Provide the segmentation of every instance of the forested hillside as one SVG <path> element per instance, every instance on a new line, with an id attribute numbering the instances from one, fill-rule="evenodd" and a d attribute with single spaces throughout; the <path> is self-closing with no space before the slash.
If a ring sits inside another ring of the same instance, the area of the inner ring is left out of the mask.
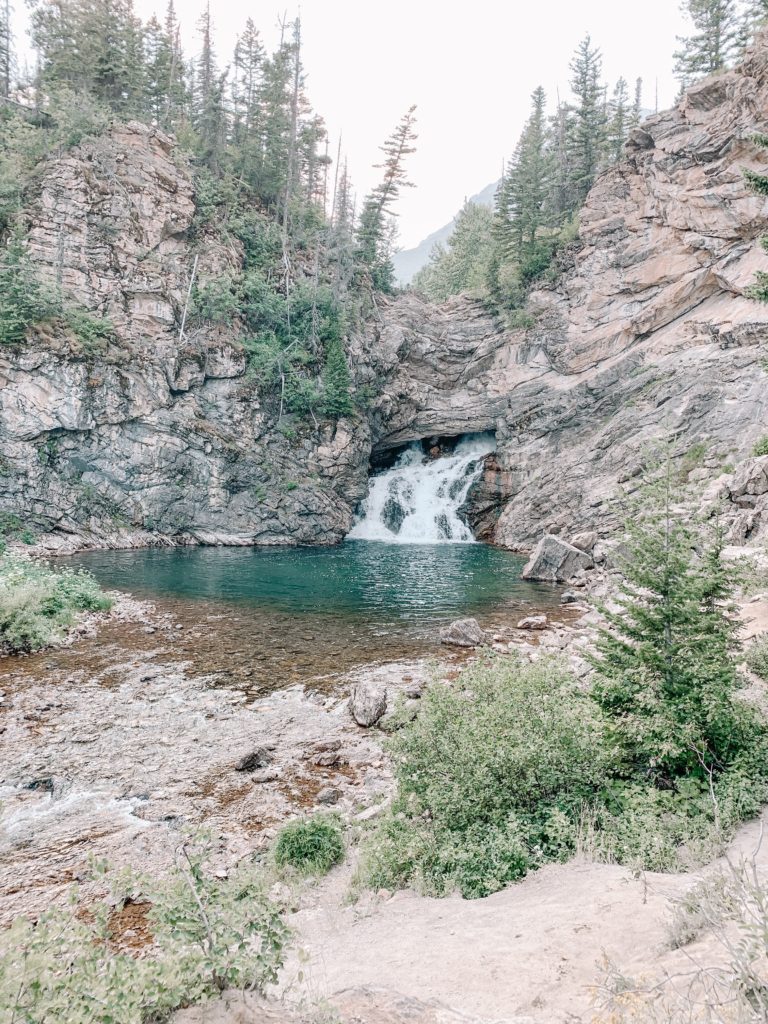
<path id="1" fill-rule="evenodd" d="M 372 290 L 392 290 L 392 205 L 406 182 L 404 163 L 414 146 L 414 109 L 407 112 L 383 147 L 380 184 L 356 207 L 353 187 L 340 149 L 333 154 L 322 117 L 313 110 L 305 90 L 300 21 L 284 21 L 278 48 L 269 54 L 252 19 L 246 21 L 232 57 L 221 61 L 215 51 L 213 18 L 208 8 L 199 23 L 199 53 L 183 53 L 177 16 L 171 0 L 162 23 L 154 17 L 144 24 L 135 14 L 130 0 L 36 0 L 31 5 L 36 71 L 28 81 L 14 76 L 14 44 L 7 17 L 0 28 L 2 78 L 0 82 L 0 230 L 7 244 L 0 272 L 0 342 L 15 344 L 35 322 L 58 320 L 90 344 L 109 339 L 113 327 L 78 308 L 59 280 L 37 281 L 26 251 L 24 209 L 47 159 L 88 138 L 101 136 L 112 122 L 137 120 L 176 137 L 178 158 L 191 163 L 195 190 L 194 234 L 200 251 L 212 234 L 241 248 L 241 264 L 214 276 L 197 273 L 196 260 L 189 268 L 189 303 L 177 311 L 180 329 L 200 322 L 240 326 L 255 376 L 266 389 L 279 388 L 282 407 L 306 415 L 339 415 L 352 410 L 342 342 L 348 328 L 370 305 Z"/>
<path id="2" fill-rule="evenodd" d="M 603 56 L 588 34 L 578 46 L 568 68 L 571 97 L 559 99 L 553 111 L 542 86 L 532 93 L 530 113 L 497 189 L 493 216 L 473 204 L 466 204 L 457 219 L 454 233 L 445 246 L 435 246 L 428 263 L 414 279 L 413 287 L 435 301 L 463 292 L 490 299 L 495 307 L 511 313 L 511 323 L 524 322 L 525 314 L 513 312 L 522 308 L 528 291 L 537 282 L 555 279 L 560 270 L 558 253 L 578 236 L 579 211 L 599 175 L 624 157 L 624 146 L 631 132 L 639 125 L 644 111 L 642 79 L 630 84 L 623 76 L 613 85 L 604 81 Z M 675 74 L 683 91 L 696 80 L 729 67 L 742 54 L 768 13 L 766 0 L 688 0 L 682 5 L 689 18 L 690 34 L 680 39 L 675 58 Z"/>

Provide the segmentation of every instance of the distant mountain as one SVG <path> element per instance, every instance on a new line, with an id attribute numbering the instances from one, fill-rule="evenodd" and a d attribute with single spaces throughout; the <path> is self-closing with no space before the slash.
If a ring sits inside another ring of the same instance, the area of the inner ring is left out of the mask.
<path id="1" fill-rule="evenodd" d="M 455 218 L 450 222 L 429 235 L 414 248 L 397 252 L 393 257 L 393 261 L 397 283 L 402 286 L 409 284 L 418 271 L 428 262 L 431 251 L 435 244 L 447 242 L 453 230 Z M 489 185 L 476 195 L 471 197 L 469 201 L 481 205 L 492 207 L 498 182 Z"/>

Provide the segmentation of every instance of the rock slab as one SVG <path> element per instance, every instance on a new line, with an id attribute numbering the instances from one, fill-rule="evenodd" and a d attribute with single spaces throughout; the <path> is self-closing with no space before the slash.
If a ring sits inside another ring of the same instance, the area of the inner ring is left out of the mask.
<path id="1" fill-rule="evenodd" d="M 547 534 L 542 538 L 522 572 L 523 579 L 548 582 L 568 582 L 583 571 L 593 567 L 593 560 L 587 553 L 551 534 Z"/>

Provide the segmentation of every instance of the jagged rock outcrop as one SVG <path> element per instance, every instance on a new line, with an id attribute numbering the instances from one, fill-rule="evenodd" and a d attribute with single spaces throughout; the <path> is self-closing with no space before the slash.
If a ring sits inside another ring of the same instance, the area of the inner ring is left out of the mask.
<path id="1" fill-rule="evenodd" d="M 139 124 L 119 127 L 47 164 L 28 215 L 32 254 L 43 274 L 58 281 L 90 310 L 110 316 L 117 338 L 103 353 L 87 352 L 67 335 L 37 335 L 21 351 L 0 353 L 0 509 L 50 532 L 50 542 L 121 544 L 154 542 L 291 543 L 335 542 L 345 534 L 367 486 L 369 457 L 418 438 L 494 430 L 498 444 L 464 509 L 479 535 L 511 548 L 531 550 L 544 533 L 566 536 L 595 531 L 604 538 L 619 521 L 618 492 L 636 487 L 653 441 L 669 437 L 683 477 L 701 483 L 725 473 L 719 492 L 730 502 L 732 541 L 754 540 L 765 530 L 764 498 L 726 480 L 768 431 L 768 307 L 746 297 L 745 290 L 766 259 L 758 239 L 768 228 L 768 202 L 745 187 L 742 168 L 764 169 L 765 153 L 750 140 L 752 132 L 768 130 L 768 44 L 764 39 L 736 69 L 694 86 L 675 109 L 653 116 L 630 135 L 626 159 L 599 178 L 581 214 L 579 240 L 560 255 L 561 277 L 529 296 L 530 328 L 507 331 L 479 304 L 461 297 L 436 308 L 412 294 L 379 301 L 371 321 L 351 339 L 350 356 L 356 385 L 373 396 L 367 411 L 347 420 L 277 429 L 276 417 L 249 378 L 237 325 L 191 329 L 180 341 L 179 324 L 193 259 L 194 193 L 189 171 L 168 138 Z M 199 245 L 201 275 L 215 274 L 239 265 L 238 247 L 212 236 Z"/>

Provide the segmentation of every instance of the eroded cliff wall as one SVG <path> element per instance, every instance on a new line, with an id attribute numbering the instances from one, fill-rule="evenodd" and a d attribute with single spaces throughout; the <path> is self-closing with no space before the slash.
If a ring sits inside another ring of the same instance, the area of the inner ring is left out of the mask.
<path id="1" fill-rule="evenodd" d="M 611 530 L 617 518 L 617 491 L 638 479 L 649 443 L 666 435 L 689 478 L 706 481 L 739 466 L 768 429 L 768 308 L 744 296 L 756 269 L 768 263 L 758 237 L 768 229 L 768 203 L 745 188 L 742 168 L 764 169 L 765 153 L 751 142 L 752 132 L 768 130 L 768 44 L 753 49 L 741 67 L 692 88 L 677 108 L 649 119 L 630 137 L 626 159 L 599 179 L 582 211 L 579 241 L 561 255 L 563 273 L 556 284 L 531 294 L 528 309 L 534 324 L 526 330 L 507 331 L 479 305 L 461 297 L 436 308 L 411 295 L 380 301 L 371 322 L 352 339 L 349 353 L 356 385 L 373 396 L 367 410 L 348 419 L 280 428 L 249 376 L 238 325 L 190 328 L 180 340 L 179 325 L 195 251 L 202 278 L 239 265 L 240 252 L 214 235 L 193 239 L 194 194 L 190 172 L 169 138 L 138 124 L 123 125 L 47 164 L 28 212 L 31 252 L 41 272 L 115 325 L 116 337 L 105 352 L 87 352 L 69 335 L 37 332 L 21 350 L 0 352 L 0 510 L 47 532 L 50 546 L 157 542 L 294 543 L 332 542 L 343 537 L 366 487 L 370 453 L 427 436 L 495 429 L 499 446 L 473 499 L 473 515 L 487 536 L 509 547 L 529 548 L 543 531 Z M 759 533 L 762 494 L 733 509 L 734 540 Z"/>

